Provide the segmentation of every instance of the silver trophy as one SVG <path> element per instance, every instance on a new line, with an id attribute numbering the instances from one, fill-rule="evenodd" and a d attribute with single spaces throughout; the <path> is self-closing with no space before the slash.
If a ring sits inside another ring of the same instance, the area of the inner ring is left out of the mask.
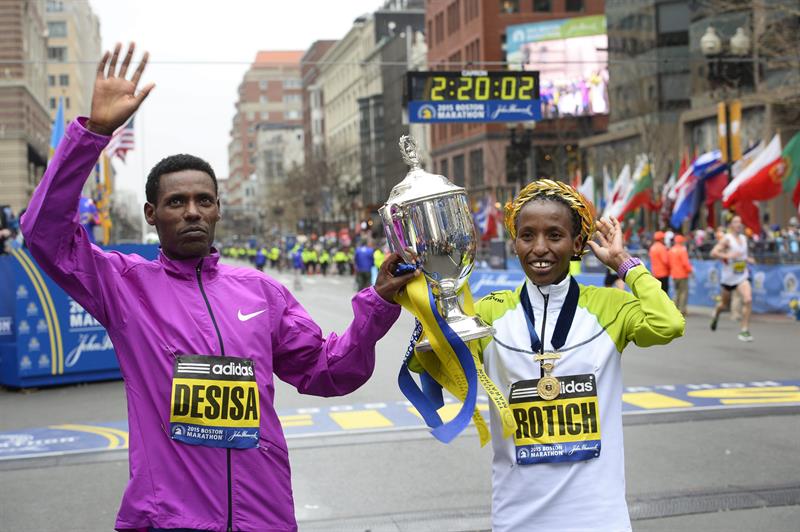
<path id="1" fill-rule="evenodd" d="M 494 334 L 493 328 L 485 324 L 478 316 L 467 316 L 461 308 L 457 293 L 466 282 L 473 267 L 476 250 L 476 232 L 471 214 L 465 189 L 450 182 L 446 177 L 429 173 L 422 169 L 415 141 L 409 136 L 402 136 L 399 143 L 403 159 L 411 168 L 404 179 L 393 188 L 387 201 L 379 210 L 389 246 L 409 264 L 418 264 L 431 288 L 441 315 L 457 335 L 465 342 Z M 416 345 L 419 351 L 431 351 L 431 345 L 427 339 Z"/>

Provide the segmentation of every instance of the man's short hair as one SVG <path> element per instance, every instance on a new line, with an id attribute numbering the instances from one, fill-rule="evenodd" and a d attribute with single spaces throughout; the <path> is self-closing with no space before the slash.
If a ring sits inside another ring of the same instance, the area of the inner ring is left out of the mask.
<path id="1" fill-rule="evenodd" d="M 218 184 L 214 171 L 209 163 L 198 157 L 188 154 L 175 154 L 167 157 L 158 162 L 151 170 L 147 178 L 146 185 L 146 198 L 148 203 L 155 204 L 156 202 L 161 175 L 188 170 L 197 170 L 208 174 L 212 179 L 214 186 L 215 194 L 218 195 Z"/>

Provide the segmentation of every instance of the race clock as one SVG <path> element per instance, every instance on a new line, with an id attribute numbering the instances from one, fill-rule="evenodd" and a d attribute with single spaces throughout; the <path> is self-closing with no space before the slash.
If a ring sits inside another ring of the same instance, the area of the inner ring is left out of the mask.
<path id="1" fill-rule="evenodd" d="M 539 120 L 541 115 L 539 96 L 539 72 L 519 71 L 462 71 L 460 72 L 408 72 L 407 77 L 407 97 L 409 117 L 410 122 L 498 122 Z"/>

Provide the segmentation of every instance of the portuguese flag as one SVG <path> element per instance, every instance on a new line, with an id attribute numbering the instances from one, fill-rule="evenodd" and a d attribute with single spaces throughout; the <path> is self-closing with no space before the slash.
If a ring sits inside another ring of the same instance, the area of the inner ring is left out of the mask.
<path id="1" fill-rule="evenodd" d="M 785 166 L 785 172 L 783 177 L 782 192 L 792 192 L 792 200 L 795 206 L 800 208 L 800 133 L 797 133 L 787 144 L 782 152 L 782 156 Z"/>

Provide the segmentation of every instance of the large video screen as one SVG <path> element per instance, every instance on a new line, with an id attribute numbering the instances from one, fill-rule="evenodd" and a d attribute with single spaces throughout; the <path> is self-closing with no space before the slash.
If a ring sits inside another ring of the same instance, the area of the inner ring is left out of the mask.
<path id="1" fill-rule="evenodd" d="M 540 94 L 543 119 L 554 118 L 561 116 L 582 116 L 608 113 L 608 43 L 605 16 L 590 16 L 508 26 L 506 30 L 506 59 L 512 69 L 538 71 L 540 75 Z"/>

